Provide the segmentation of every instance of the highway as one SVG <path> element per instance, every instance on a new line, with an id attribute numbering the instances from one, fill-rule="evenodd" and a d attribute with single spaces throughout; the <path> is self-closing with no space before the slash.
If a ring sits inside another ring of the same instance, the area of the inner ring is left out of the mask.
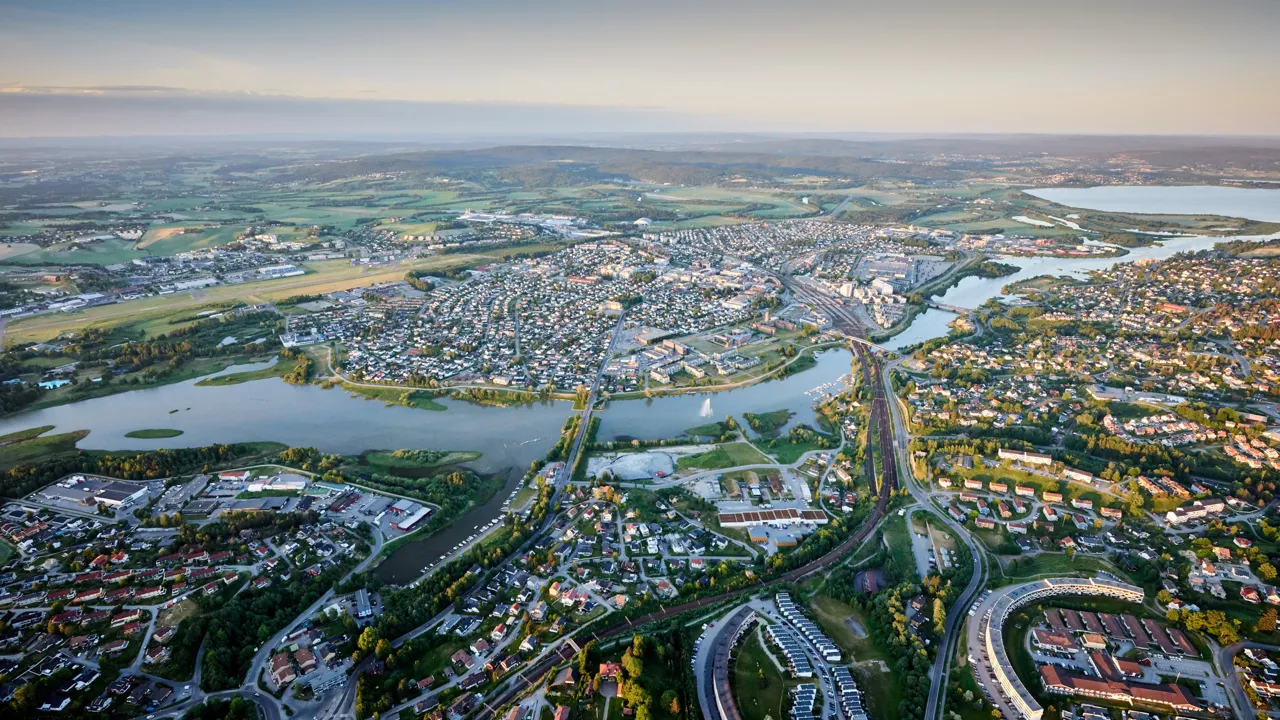
<path id="1" fill-rule="evenodd" d="M 987 578 L 983 550 L 978 546 L 965 528 L 943 513 L 932 513 L 936 518 L 956 535 L 968 548 L 972 561 L 972 575 L 969 583 L 948 612 L 945 628 L 930 675 L 932 682 L 924 719 L 931 720 L 943 717 L 946 699 L 946 688 L 951 668 L 951 659 L 961 636 L 969 607 L 985 586 Z M 890 415 L 894 431 L 893 456 L 908 480 L 906 487 L 917 502 L 928 508 L 933 508 L 926 492 L 914 479 L 911 471 L 910 448 L 911 437 L 897 399 L 893 395 L 889 377 L 894 369 L 900 365 L 904 358 L 898 358 L 889 363 L 882 379 L 884 392 L 894 399 L 889 403 Z"/>

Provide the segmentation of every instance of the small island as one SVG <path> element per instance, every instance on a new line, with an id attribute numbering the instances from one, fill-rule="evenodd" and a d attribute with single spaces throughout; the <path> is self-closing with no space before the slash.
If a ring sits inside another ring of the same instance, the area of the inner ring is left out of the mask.
<path id="1" fill-rule="evenodd" d="M 971 267 L 968 274 L 985 278 L 995 278 L 1006 277 L 1019 271 L 1021 268 L 1015 265 L 989 260 L 985 260 Z"/>
<path id="2" fill-rule="evenodd" d="M 158 439 L 171 438 L 183 435 L 185 431 L 174 429 L 141 429 L 132 431 L 126 433 L 125 437 L 137 439 Z"/>

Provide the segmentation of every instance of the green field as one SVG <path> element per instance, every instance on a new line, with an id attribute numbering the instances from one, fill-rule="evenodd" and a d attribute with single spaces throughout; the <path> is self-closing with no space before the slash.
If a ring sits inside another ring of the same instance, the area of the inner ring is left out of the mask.
<path id="1" fill-rule="evenodd" d="M 369 399 L 382 401 L 389 405 L 398 405 L 433 411 L 443 411 L 448 410 L 446 406 L 435 401 L 435 395 L 428 391 L 408 389 L 397 387 L 376 387 L 342 382 L 337 385 L 342 389 Z"/>
<path id="2" fill-rule="evenodd" d="M 768 464 L 773 462 L 753 446 L 745 442 L 733 442 L 719 445 L 714 450 L 694 455 L 679 458 L 677 462 L 677 470 L 712 470 L 747 465 Z"/>
<path id="3" fill-rule="evenodd" d="M 124 435 L 129 438 L 152 439 L 157 439 L 177 437 L 185 433 L 184 431 L 173 429 L 142 429 L 128 432 Z"/>
<path id="4" fill-rule="evenodd" d="M 786 706 L 789 684 L 773 661 L 769 659 L 755 631 L 749 631 L 739 647 L 733 669 L 734 695 L 744 720 L 763 720 L 767 717 L 776 720 L 786 717 Z"/>
<path id="5" fill-rule="evenodd" d="M 1017 568 L 997 571 L 1010 581 L 1055 575 L 1091 575 L 1103 570 L 1127 579 L 1127 575 L 1105 559 L 1088 555 L 1076 554 L 1073 559 L 1062 553 L 1042 553 L 1031 557 L 1017 558 Z"/>
<path id="6" fill-rule="evenodd" d="M 196 383 L 197 386 L 229 386 L 257 380 L 283 377 L 293 371 L 301 361 L 300 357 L 294 360 L 279 360 L 269 367 L 204 378 Z"/>
<path id="7" fill-rule="evenodd" d="M 867 634 L 868 626 L 860 611 L 825 594 L 819 594 L 810 598 L 810 606 L 818 623 L 832 639 L 853 661 L 882 660 L 888 662 L 892 660 L 872 642 Z M 862 628 L 862 634 L 856 633 L 849 621 L 857 622 Z"/>
<path id="8" fill-rule="evenodd" d="M 775 436 L 787 423 L 795 413 L 786 409 L 772 411 L 758 414 L 745 413 L 743 417 L 748 427 L 763 436 Z"/>
<path id="9" fill-rule="evenodd" d="M 360 457 L 361 464 L 382 469 L 389 472 L 396 468 L 432 468 L 474 461 L 482 456 L 482 452 L 472 451 L 453 451 L 445 452 L 436 459 L 421 460 L 410 457 L 395 457 L 392 451 L 379 450 L 366 453 Z"/>
<path id="10" fill-rule="evenodd" d="M 729 432 L 730 427 L 723 421 L 696 426 L 686 429 L 685 433 L 692 436 L 709 437 L 718 438 Z"/>
<path id="11" fill-rule="evenodd" d="M 87 429 L 54 435 L 45 435 L 53 426 L 45 426 L 8 435 L 0 439 L 4 444 L 0 446 L 0 469 L 8 469 L 20 464 L 42 460 L 58 455 L 75 451 L 75 444 L 88 435 Z"/>

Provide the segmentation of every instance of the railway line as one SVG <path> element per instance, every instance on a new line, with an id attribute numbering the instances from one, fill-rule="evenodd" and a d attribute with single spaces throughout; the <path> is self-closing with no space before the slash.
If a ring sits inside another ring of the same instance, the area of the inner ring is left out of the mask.
<path id="1" fill-rule="evenodd" d="M 899 487 L 893 444 L 893 432 L 877 359 L 861 343 L 853 342 L 853 347 L 863 373 L 863 379 L 873 395 L 871 426 L 878 429 L 875 438 L 868 432 L 867 462 L 872 470 L 870 475 L 873 491 L 878 493 L 876 505 L 857 531 L 835 548 L 814 561 L 788 571 L 772 579 L 734 590 L 666 608 L 637 618 L 624 620 L 589 634 L 590 639 L 601 641 L 632 633 L 639 627 L 714 605 L 737 595 L 758 591 L 786 582 L 793 582 L 826 570 L 844 560 L 869 537 L 884 517 L 893 492 Z M 493 720 L 501 709 L 538 685 L 546 674 L 576 653 L 576 642 L 567 637 L 558 647 L 541 660 L 519 673 L 506 687 L 484 703 L 475 716 L 475 720 Z M 870 443 L 878 442 L 881 457 L 887 458 L 877 492 Z"/>

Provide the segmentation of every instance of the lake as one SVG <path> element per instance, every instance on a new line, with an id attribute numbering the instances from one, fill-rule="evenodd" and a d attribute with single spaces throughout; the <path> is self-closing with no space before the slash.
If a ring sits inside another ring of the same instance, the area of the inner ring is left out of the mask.
<path id="1" fill-rule="evenodd" d="M 1100 211 L 1151 214 L 1216 215 L 1268 222 L 1280 222 L 1280 189 L 1261 189 L 1215 186 L 1099 186 L 1087 188 L 1043 188 L 1024 190 L 1030 195 L 1066 206 Z"/>

